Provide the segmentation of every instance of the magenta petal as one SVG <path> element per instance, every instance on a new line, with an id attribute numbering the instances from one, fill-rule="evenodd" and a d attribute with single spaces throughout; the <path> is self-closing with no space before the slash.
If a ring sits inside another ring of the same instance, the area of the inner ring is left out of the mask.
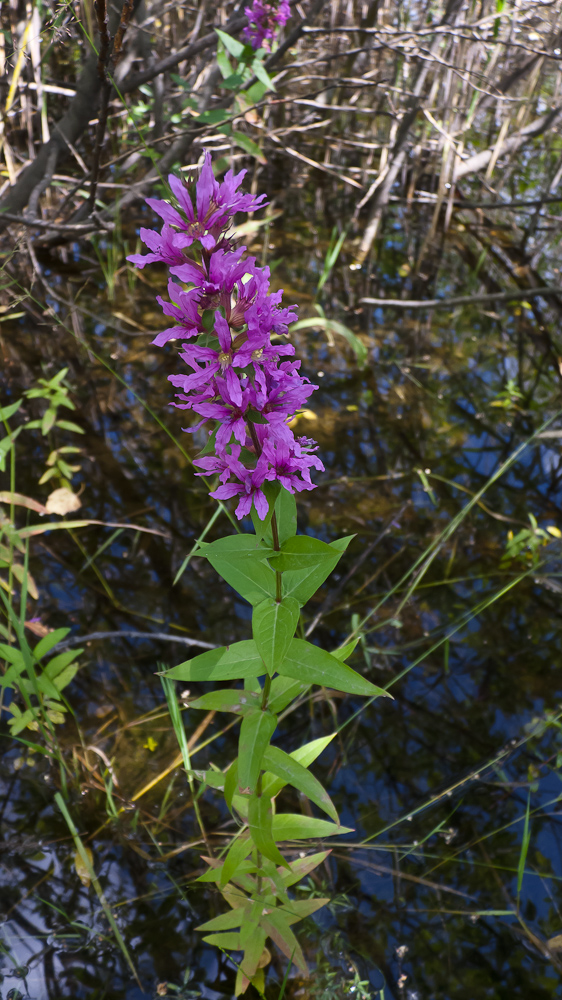
<path id="1" fill-rule="evenodd" d="M 252 505 L 252 496 L 248 494 L 242 497 L 237 507 L 235 512 L 236 516 L 239 520 L 246 516 L 250 513 Z"/>
<path id="2" fill-rule="evenodd" d="M 244 489 L 240 484 L 228 483 L 220 486 L 208 495 L 221 500 L 229 499 L 240 494 L 240 491 Z"/>
<path id="3" fill-rule="evenodd" d="M 185 228 L 185 223 L 178 211 L 164 201 L 150 198 L 145 201 L 167 224 L 183 229 Z"/>
<path id="4" fill-rule="evenodd" d="M 264 520 L 268 513 L 269 509 L 269 505 L 264 493 L 258 488 L 254 493 L 253 498 L 254 506 L 260 520 Z"/>

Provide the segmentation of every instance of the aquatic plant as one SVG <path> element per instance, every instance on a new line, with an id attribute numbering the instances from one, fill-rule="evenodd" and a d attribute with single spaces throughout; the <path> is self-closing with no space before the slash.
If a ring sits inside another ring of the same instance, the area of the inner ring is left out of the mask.
<path id="1" fill-rule="evenodd" d="M 242 993 L 250 983 L 263 988 L 268 937 L 305 973 L 307 964 L 291 926 L 325 905 L 326 898 L 293 899 L 288 890 L 325 860 L 328 850 L 307 856 L 293 848 L 280 853 L 281 842 L 322 838 L 351 831 L 341 826 L 333 802 L 309 767 L 333 737 L 318 739 L 287 752 L 271 742 L 276 732 L 278 714 L 300 699 L 314 684 L 361 696 L 374 697 L 387 694 L 345 664 L 357 640 L 331 654 L 296 636 L 302 608 L 336 566 L 351 537 L 328 543 L 296 532 L 295 492 L 313 489 L 311 469 L 323 470 L 314 440 L 295 436 L 289 423 L 316 388 L 301 371 L 288 335 L 288 325 L 296 319 L 294 308 L 281 306 L 282 291 L 270 292 L 270 273 L 234 241 L 230 228 L 234 214 L 263 208 L 265 198 L 242 194 L 239 189 L 245 173 L 229 171 L 221 184 L 216 181 L 208 152 L 195 188 L 195 205 L 186 186 L 173 175 L 169 179 L 174 202 L 149 199 L 148 204 L 163 220 L 162 232 L 141 229 L 141 237 L 151 252 L 129 257 L 138 268 L 157 261 L 165 263 L 174 279 L 167 284 L 171 303 L 158 298 L 166 315 L 175 318 L 177 324 L 160 332 L 153 342 L 160 346 L 172 340 L 181 340 L 179 356 L 187 369 L 169 379 L 180 390 L 173 405 L 196 414 L 202 419 L 185 430 L 208 429 L 208 442 L 196 462 L 200 475 L 218 474 L 219 482 L 210 494 L 221 502 L 237 497 L 236 517 L 251 515 L 255 533 L 242 533 L 200 545 L 199 552 L 252 607 L 252 639 L 208 651 L 164 672 L 170 706 L 169 681 L 243 681 L 243 687 L 223 687 L 194 699 L 189 707 L 233 713 L 240 717 L 238 756 L 225 771 L 192 771 L 185 756 L 187 776 L 222 792 L 239 830 L 219 858 L 206 857 L 210 869 L 200 880 L 216 884 L 231 909 L 200 926 L 206 941 L 228 951 L 242 952 L 235 990 Z M 330 818 L 278 811 L 276 799 L 287 784 L 298 790 Z"/>

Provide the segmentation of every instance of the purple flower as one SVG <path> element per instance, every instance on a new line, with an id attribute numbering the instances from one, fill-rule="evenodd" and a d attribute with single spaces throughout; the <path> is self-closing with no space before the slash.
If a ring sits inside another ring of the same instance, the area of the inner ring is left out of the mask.
<path id="1" fill-rule="evenodd" d="M 241 449 L 239 444 L 233 444 L 231 447 L 231 454 L 225 453 L 223 457 L 216 456 L 207 456 L 193 460 L 193 464 L 204 470 L 202 472 L 194 473 L 198 476 L 205 476 L 214 473 L 220 473 L 220 482 L 224 484 L 232 475 L 238 461 Z"/>
<path id="2" fill-rule="evenodd" d="M 144 228 L 140 228 L 140 237 L 145 244 L 152 252 L 145 255 L 137 254 L 128 256 L 127 260 L 133 262 L 138 268 L 143 268 L 147 263 L 160 262 L 170 265 L 179 265 L 185 261 L 183 250 L 191 244 L 192 240 L 184 233 L 178 233 L 166 222 L 160 234 L 155 231 Z"/>
<path id="3" fill-rule="evenodd" d="M 249 514 L 253 504 L 260 520 L 264 520 L 267 515 L 269 508 L 268 502 L 261 488 L 266 478 L 267 470 L 267 460 L 263 455 L 258 459 L 255 469 L 249 472 L 241 467 L 244 477 L 242 483 L 225 483 L 209 495 L 221 500 L 230 499 L 235 496 L 242 496 L 236 510 L 236 516 L 240 519 Z"/>
<path id="4" fill-rule="evenodd" d="M 218 474 L 221 485 L 210 495 L 222 500 L 239 497 L 235 515 L 245 517 L 254 506 L 261 520 L 268 514 L 268 503 L 262 487 L 266 481 L 278 481 L 292 493 L 313 488 L 310 469 L 324 470 L 320 459 L 313 454 L 317 447 L 309 438 L 295 438 L 289 424 L 296 411 L 304 405 L 316 386 L 300 373 L 301 362 L 292 358 L 295 346 L 271 341 L 288 335 L 288 327 L 297 317 L 293 307 L 282 307 L 282 291 L 270 293 L 270 269 L 259 267 L 243 246 L 236 248 L 226 233 L 233 215 L 239 211 L 252 211 L 261 206 L 264 196 L 257 198 L 238 191 L 245 172 L 228 172 L 221 184 L 214 177 L 210 156 L 207 152 L 195 189 L 194 203 L 185 184 L 173 176 L 169 181 L 177 204 L 149 199 L 149 203 L 164 221 L 162 233 L 141 229 L 141 235 L 150 252 L 128 258 L 139 267 L 155 262 L 164 262 L 177 280 L 168 283 L 169 303 L 157 296 L 164 313 L 177 324 L 159 333 L 153 342 L 159 346 L 174 338 L 184 340 L 179 356 L 186 368 L 168 378 L 178 390 L 173 406 L 195 412 L 200 420 L 186 431 L 193 432 L 208 421 L 214 424 L 214 453 L 194 460 L 199 475 Z M 256 0 L 252 10 L 266 34 L 285 22 L 290 11 L 285 0 L 275 7 Z M 198 250 L 195 259 L 187 259 L 186 249 Z"/>
<path id="5" fill-rule="evenodd" d="M 309 469 L 311 462 L 323 469 L 323 464 L 312 456 L 298 455 L 285 439 L 274 442 L 270 436 L 264 441 L 262 455 L 266 457 L 270 466 L 265 478 L 272 480 L 277 480 L 291 493 L 315 488 L 311 483 Z M 298 477 L 302 474 L 302 480 Z"/>
<path id="6" fill-rule="evenodd" d="M 161 347 L 171 339 L 192 338 L 203 331 L 197 291 L 190 291 L 186 292 L 179 286 L 170 280 L 168 284 L 168 291 L 171 298 L 176 301 L 168 303 L 157 295 L 157 300 L 163 310 L 164 314 L 175 318 L 179 325 L 161 331 L 151 343 Z"/>
<path id="7" fill-rule="evenodd" d="M 225 380 L 230 398 L 235 406 L 240 406 L 242 402 L 242 392 L 239 379 L 232 369 L 233 358 L 232 349 L 232 339 L 229 325 L 218 310 L 215 314 L 215 329 L 219 342 L 219 351 L 198 345 L 186 345 L 180 357 L 190 365 L 192 361 L 204 361 L 209 362 L 203 372 L 199 372 L 191 377 L 190 384 L 195 388 L 202 384 L 202 380 L 206 382 L 218 374 L 222 374 Z M 189 391 L 187 384 L 183 387 Z"/>
<path id="8" fill-rule="evenodd" d="M 227 173 L 223 182 L 219 184 L 214 178 L 211 156 L 207 151 L 196 187 L 196 209 L 194 207 L 186 186 L 182 181 L 170 173 L 168 180 L 181 212 L 171 206 L 167 201 L 149 198 L 145 201 L 164 221 L 168 226 L 172 226 L 182 231 L 187 241 L 184 245 L 188 246 L 197 241 L 208 251 L 212 251 L 216 246 L 223 230 L 228 227 L 232 217 L 239 211 L 254 211 L 266 205 L 265 195 L 255 196 L 238 192 L 239 187 L 247 171 L 243 169 L 236 177 L 231 170 Z"/>
<path id="9" fill-rule="evenodd" d="M 245 7 L 245 13 L 251 23 L 244 29 L 243 34 L 245 38 L 255 50 L 261 48 L 270 49 L 270 42 L 275 36 L 279 27 L 283 26 L 290 17 L 290 6 L 288 0 L 280 0 L 278 5 L 266 3 L 261 0 L 253 0 L 252 7 Z"/>

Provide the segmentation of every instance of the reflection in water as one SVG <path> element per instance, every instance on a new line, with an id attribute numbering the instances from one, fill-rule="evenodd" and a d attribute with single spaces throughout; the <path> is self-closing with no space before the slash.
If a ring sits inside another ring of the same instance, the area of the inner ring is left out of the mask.
<path id="1" fill-rule="evenodd" d="M 376 263 L 351 272 L 345 249 L 320 299 L 327 315 L 347 323 L 368 348 L 368 364 L 360 370 L 344 339 L 309 330 L 296 333 L 307 374 L 322 385 L 298 428 L 318 439 L 326 471 L 316 492 L 299 495 L 301 529 L 325 539 L 357 533 L 344 561 L 307 610 L 311 633 L 330 649 L 365 616 L 364 637 L 352 664 L 380 685 L 390 685 L 395 700 L 369 704 L 325 692 L 281 721 L 279 744 L 290 751 L 294 737 L 313 739 L 338 727 L 339 734 L 316 765 L 346 825 L 354 827 L 301 892 L 332 896 L 332 904 L 309 920 L 305 933 L 307 955 L 316 968 L 314 986 L 290 978 L 288 996 L 340 997 L 348 994 L 408 998 L 551 998 L 559 995 L 558 935 L 562 932 L 559 811 L 562 728 L 557 716 L 560 693 L 560 545 L 554 538 L 538 568 L 524 559 L 502 563 L 508 530 L 520 531 L 531 512 L 541 524 L 561 525 L 558 438 L 540 437 L 485 494 L 426 566 L 422 561 L 412 597 L 407 572 L 486 480 L 559 406 L 558 378 L 526 305 L 472 306 L 428 313 L 361 305 L 363 296 L 420 298 L 420 278 L 404 279 L 403 265 L 426 222 L 400 210 L 377 244 Z M 199 444 L 180 431 L 185 416 L 167 408 L 175 350 L 155 350 L 139 327 L 159 328 L 147 277 L 119 281 L 114 303 L 96 300 L 97 273 L 89 269 L 87 294 L 75 302 L 84 264 L 77 260 L 53 280 L 60 322 L 37 333 L 30 314 L 18 321 L 4 347 L 13 399 L 43 370 L 52 375 L 66 363 L 85 438 L 83 469 L 76 479 L 86 518 L 150 527 L 158 533 L 96 526 L 34 539 L 30 558 L 41 596 L 32 612 L 51 628 L 72 624 L 72 636 L 121 631 L 124 636 L 89 641 L 68 697 L 75 717 L 59 731 L 69 764 L 69 807 L 143 985 L 136 985 L 92 886 L 81 883 L 67 826 L 52 799 L 61 776 L 33 749 L 13 745 L 2 762 L 4 989 L 35 997 L 113 998 L 167 995 L 230 997 L 235 977 L 226 957 L 202 945 L 194 928 L 223 905 L 194 881 L 200 870 L 199 835 L 156 670 L 191 655 L 182 646 L 145 636 L 152 631 L 217 644 L 247 638 L 250 614 L 204 561 L 195 557 L 173 587 L 175 574 L 216 508 L 188 465 Z M 287 197 L 284 217 L 269 235 L 280 261 L 276 276 L 304 315 L 312 302 L 327 243 L 320 195 L 314 207 Z M 196 768 L 230 762 L 236 736 L 218 720 L 185 710 Z M 455 233 L 425 269 L 443 296 L 468 287 L 472 244 Z M 46 457 L 42 438 L 29 434 L 22 445 L 17 489 L 44 500 L 47 488 L 37 486 Z M 211 792 L 200 803 L 210 839 L 220 846 L 233 829 Z M 267 993 L 276 997 L 285 968 L 274 955 Z M 521 852 L 526 812 L 530 840 L 526 857 Z M 504 395 L 510 378 L 520 392 Z M 209 538 L 224 530 L 220 517 Z"/>

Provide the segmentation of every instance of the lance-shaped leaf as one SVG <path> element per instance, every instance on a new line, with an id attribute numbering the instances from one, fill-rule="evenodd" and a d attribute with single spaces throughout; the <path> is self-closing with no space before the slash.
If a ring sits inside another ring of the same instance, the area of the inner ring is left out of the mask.
<path id="1" fill-rule="evenodd" d="M 332 850 L 326 850 L 302 858 L 298 858 L 294 861 L 290 862 L 290 873 L 284 870 L 280 871 L 280 875 L 283 881 L 284 885 L 288 887 L 302 880 L 308 874 L 321 864 L 330 854 Z"/>
<path id="2" fill-rule="evenodd" d="M 336 733 L 309 742 L 291 752 L 290 757 L 302 765 L 303 767 L 308 768 L 333 739 Z M 262 781 L 262 786 L 263 794 L 272 797 L 277 794 L 287 782 L 268 773 L 264 773 Z"/>
<path id="3" fill-rule="evenodd" d="M 251 903 L 249 901 L 247 906 L 236 908 L 223 913 L 194 928 L 199 931 L 216 931 L 231 930 L 241 925 L 247 917 L 249 912 Z"/>
<path id="4" fill-rule="evenodd" d="M 224 931 L 226 932 L 212 933 L 203 938 L 202 940 L 207 943 L 215 946 L 221 949 L 227 950 L 238 951 L 240 950 L 240 936 L 239 932 L 234 932 Z"/>
<path id="5" fill-rule="evenodd" d="M 338 649 L 332 651 L 332 655 L 341 662 L 345 662 L 351 656 L 360 640 L 360 635 Z"/>
<path id="6" fill-rule="evenodd" d="M 307 685 L 288 677 L 278 676 L 273 679 L 268 700 L 268 708 L 275 714 L 279 714 L 284 708 L 298 697 L 307 691 L 310 685 Z"/>
<path id="7" fill-rule="evenodd" d="M 274 942 L 286 956 L 296 964 L 306 977 L 308 974 L 308 968 L 300 946 L 291 928 L 286 916 L 279 909 L 275 909 L 262 921 L 262 925 Z"/>
<path id="8" fill-rule="evenodd" d="M 243 719 L 241 724 L 239 742 L 238 771 L 238 791 L 245 793 L 254 793 L 262 763 L 264 752 L 277 725 L 277 718 L 268 710 L 252 709 Z"/>
<path id="9" fill-rule="evenodd" d="M 229 882 L 248 855 L 254 846 L 249 836 L 244 836 L 240 835 L 234 839 L 230 846 L 224 861 L 220 875 L 220 886 L 223 887 Z"/>
<path id="10" fill-rule="evenodd" d="M 313 838 L 320 838 L 353 832 L 352 828 L 347 828 L 325 820 L 299 814 L 287 814 L 277 814 L 272 817 L 272 833 L 275 841 L 308 839 Z"/>
<path id="11" fill-rule="evenodd" d="M 221 689 L 204 695 L 194 700 L 189 702 L 189 707 L 204 710 L 225 711 L 243 715 L 254 709 L 259 708 L 261 701 L 261 696 L 254 692 L 243 689 Z"/>
<path id="12" fill-rule="evenodd" d="M 303 640 L 293 639 L 283 662 L 279 669 L 281 674 L 306 683 L 316 684 L 351 694 L 369 697 L 383 696 L 392 697 L 388 692 L 376 686 L 326 651 Z"/>
<path id="13" fill-rule="evenodd" d="M 34 658 L 39 661 L 70 633 L 70 628 L 61 628 L 53 631 L 46 635 L 38 642 L 33 651 Z"/>
<path id="14" fill-rule="evenodd" d="M 253 606 L 268 597 L 275 597 L 276 591 L 275 573 L 263 560 L 274 551 L 259 541 L 254 535 L 235 535 L 209 543 L 200 543 L 200 554 L 205 556 L 218 573 L 243 597 Z"/>
<path id="15" fill-rule="evenodd" d="M 303 900 L 290 900 L 277 910 L 286 919 L 289 924 L 293 924 L 303 919 L 322 908 L 330 902 L 330 897 L 323 898 L 319 898 Z"/>
<path id="16" fill-rule="evenodd" d="M 306 796 L 333 819 L 337 824 L 338 816 L 334 804 L 320 782 L 301 764 L 277 747 L 268 746 L 263 757 L 263 766 L 279 778 L 286 784 L 290 784 Z"/>
<path id="17" fill-rule="evenodd" d="M 252 626 L 253 636 L 261 656 L 270 674 L 275 673 L 282 662 L 296 630 L 300 614 L 300 606 L 297 600 L 291 597 L 286 597 L 280 603 L 270 597 L 254 607 L 252 618 Z"/>
<path id="18" fill-rule="evenodd" d="M 272 813 L 271 800 L 264 796 L 253 795 L 249 800 L 248 815 L 250 834 L 255 846 L 264 856 L 278 865 L 289 868 L 288 864 L 279 851 L 272 834 Z"/>
<path id="19" fill-rule="evenodd" d="M 265 668 L 255 642 L 251 640 L 245 640 L 231 645 L 208 651 L 163 672 L 165 676 L 182 681 L 218 681 L 240 679 L 259 676 L 265 673 Z"/>
<path id="20" fill-rule="evenodd" d="M 246 940 L 244 937 L 244 927 L 242 928 L 241 937 L 241 944 L 244 948 L 244 953 L 237 976 L 237 985 L 240 978 L 240 986 L 244 988 L 252 981 L 257 972 L 261 962 L 267 936 L 265 931 L 259 926 L 248 927 L 248 935 Z"/>
<path id="21" fill-rule="evenodd" d="M 326 543 L 314 537 L 306 535 L 297 535 L 288 539 L 282 544 L 279 552 L 274 554 L 270 558 L 270 565 L 276 570 L 282 571 L 293 570 L 309 570 L 322 567 L 323 563 L 331 563 L 335 555 L 334 550 Z"/>
<path id="22" fill-rule="evenodd" d="M 296 569 L 288 569 L 283 572 L 283 595 L 288 596 L 294 596 L 302 606 L 313 596 L 335 567 L 354 535 L 331 542 L 326 548 L 332 551 L 330 558 L 323 548 L 321 553 L 318 548 L 318 562 Z M 297 539 L 306 539 L 308 544 L 317 542 L 320 547 L 326 544 L 306 536 L 296 536 L 296 539 L 289 540 L 286 544 L 290 546 Z M 294 553 L 292 559 L 299 555 L 303 557 L 304 553 Z M 291 557 L 288 553 L 284 556 L 288 561 Z M 272 558 L 279 559 L 279 555 Z"/>

